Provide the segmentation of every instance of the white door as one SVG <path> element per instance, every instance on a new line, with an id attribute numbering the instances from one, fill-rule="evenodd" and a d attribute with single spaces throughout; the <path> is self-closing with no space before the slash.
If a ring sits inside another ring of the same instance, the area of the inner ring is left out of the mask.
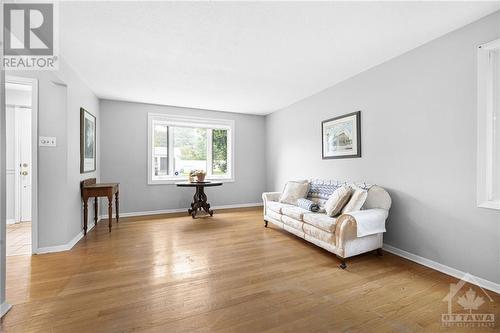
<path id="1" fill-rule="evenodd" d="M 16 142 L 16 159 L 18 170 L 18 194 L 17 196 L 19 204 L 17 206 L 20 221 L 31 221 L 32 201 L 31 203 L 32 185 L 32 163 L 31 158 L 32 154 L 31 139 L 31 109 L 23 107 L 16 107 L 15 113 L 16 123 Z"/>
<path id="2" fill-rule="evenodd" d="M 17 204 L 18 199 L 16 198 L 17 190 L 17 184 L 19 172 L 17 169 L 17 163 L 15 157 L 15 115 L 15 107 L 8 105 L 6 108 L 6 185 L 7 223 L 11 224 L 14 223 L 19 222 L 18 210 L 15 205 Z"/>

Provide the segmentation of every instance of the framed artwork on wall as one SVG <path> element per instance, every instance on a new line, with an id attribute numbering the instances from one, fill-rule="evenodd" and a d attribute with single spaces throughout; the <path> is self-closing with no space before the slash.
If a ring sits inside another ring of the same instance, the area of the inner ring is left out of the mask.
<path id="1" fill-rule="evenodd" d="M 322 121 L 322 159 L 352 158 L 361 157 L 361 111 L 359 111 Z"/>
<path id="2" fill-rule="evenodd" d="M 96 118 L 90 113 L 83 108 L 80 108 L 80 173 L 84 173 L 91 172 L 96 170 Z"/>

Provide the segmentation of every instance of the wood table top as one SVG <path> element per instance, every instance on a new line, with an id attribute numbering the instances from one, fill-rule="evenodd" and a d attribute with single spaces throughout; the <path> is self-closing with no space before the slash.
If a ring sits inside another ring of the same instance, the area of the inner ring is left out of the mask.
<path id="1" fill-rule="evenodd" d="M 220 186 L 224 183 L 220 182 L 186 182 L 188 181 L 184 182 L 176 183 L 177 186 L 182 187 L 195 187 L 200 186 L 209 187 L 216 186 Z"/>
<path id="2" fill-rule="evenodd" d="M 82 187 L 86 189 L 95 188 L 112 187 L 118 186 L 120 184 L 118 183 L 97 183 L 95 184 L 91 184 L 85 185 Z"/>

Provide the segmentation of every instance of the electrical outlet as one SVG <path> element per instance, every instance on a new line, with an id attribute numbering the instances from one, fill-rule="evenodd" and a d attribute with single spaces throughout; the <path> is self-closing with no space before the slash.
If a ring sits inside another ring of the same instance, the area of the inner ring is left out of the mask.
<path id="1" fill-rule="evenodd" d="M 56 137 L 44 137 L 40 136 L 39 139 L 39 146 L 42 147 L 56 147 Z"/>

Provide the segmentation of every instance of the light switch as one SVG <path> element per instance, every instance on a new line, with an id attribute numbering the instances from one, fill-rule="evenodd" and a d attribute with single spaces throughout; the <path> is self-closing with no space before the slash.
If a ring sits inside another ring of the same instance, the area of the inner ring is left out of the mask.
<path id="1" fill-rule="evenodd" d="M 42 147 L 56 147 L 56 137 L 44 137 L 40 136 L 39 139 L 39 146 Z"/>

